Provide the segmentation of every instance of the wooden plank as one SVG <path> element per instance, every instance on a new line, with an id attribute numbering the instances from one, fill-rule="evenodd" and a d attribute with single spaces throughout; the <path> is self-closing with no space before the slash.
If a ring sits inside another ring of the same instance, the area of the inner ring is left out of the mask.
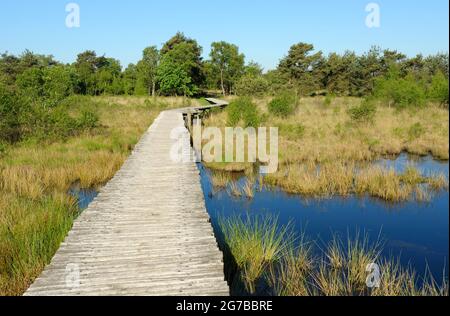
<path id="1" fill-rule="evenodd" d="M 175 128 L 185 128 L 183 116 L 188 110 L 183 109 L 162 112 L 136 146 L 133 152 L 119 171 L 75 222 L 72 229 L 50 263 L 24 295 L 55 296 L 75 295 L 88 296 L 111 295 L 197 295 L 201 296 L 216 295 L 229 295 L 229 289 L 223 274 L 223 256 L 218 247 L 206 209 L 200 183 L 199 172 L 194 162 L 180 163 L 171 161 L 169 154 L 175 140 L 170 140 L 170 132 Z M 225 105 L 221 102 L 213 103 L 210 107 Z M 191 109 L 194 114 L 198 108 Z"/>

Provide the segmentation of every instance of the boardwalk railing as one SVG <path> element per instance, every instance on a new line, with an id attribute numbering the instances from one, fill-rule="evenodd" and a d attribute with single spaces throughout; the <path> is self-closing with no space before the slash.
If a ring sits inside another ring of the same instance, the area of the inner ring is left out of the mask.
<path id="1" fill-rule="evenodd" d="M 184 113 L 195 113 L 214 107 L 223 107 L 227 103 L 211 101 L 210 106 L 167 111 L 162 112 L 142 138 L 118 173 L 101 191 L 97 197 L 75 221 L 72 229 L 47 267 L 24 295 L 80 295 L 84 296 L 99 295 L 229 295 L 229 289 L 224 277 L 223 256 L 217 244 L 205 205 L 200 183 L 199 172 L 194 162 L 177 163 L 170 160 L 170 150 L 174 142 L 169 135 L 174 128 L 185 128 Z"/>

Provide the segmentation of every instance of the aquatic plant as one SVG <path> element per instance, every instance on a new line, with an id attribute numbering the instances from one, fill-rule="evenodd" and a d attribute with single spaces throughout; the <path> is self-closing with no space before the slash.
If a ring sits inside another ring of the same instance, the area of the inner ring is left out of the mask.
<path id="1" fill-rule="evenodd" d="M 232 256 L 234 262 L 239 270 L 239 275 L 244 283 L 247 290 L 251 293 L 255 293 L 255 283 L 261 276 L 267 267 L 275 262 L 279 259 L 282 252 L 288 247 L 288 243 L 291 239 L 291 225 L 279 227 L 277 218 L 271 216 L 259 217 L 257 216 L 253 218 L 247 217 L 243 220 L 240 216 L 235 216 L 227 219 L 219 218 L 219 225 L 224 236 L 228 251 L 228 255 Z"/>
<path id="2" fill-rule="evenodd" d="M 239 217 L 232 217 L 228 219 L 221 218 L 220 226 L 225 237 L 226 248 L 230 252 L 225 254 L 233 257 L 236 267 L 236 276 L 243 281 L 248 292 L 252 294 L 257 292 L 256 284 L 267 284 L 270 288 L 262 287 L 258 293 L 285 296 L 410 296 L 414 295 L 431 296 L 443 296 L 448 295 L 448 282 L 445 276 L 441 283 L 436 282 L 430 272 L 426 272 L 423 278 L 419 279 L 416 272 L 409 266 L 403 267 L 400 262 L 399 258 L 382 258 L 383 243 L 379 237 L 374 241 L 370 240 L 369 235 L 356 232 L 352 237 L 349 233 L 345 242 L 336 235 L 323 250 L 315 251 L 313 244 L 303 232 L 299 237 L 290 230 L 290 225 L 277 227 L 277 221 L 270 217 L 254 216 L 243 220 Z M 379 269 L 379 283 L 372 287 L 368 282 L 370 269 L 375 263 Z"/>

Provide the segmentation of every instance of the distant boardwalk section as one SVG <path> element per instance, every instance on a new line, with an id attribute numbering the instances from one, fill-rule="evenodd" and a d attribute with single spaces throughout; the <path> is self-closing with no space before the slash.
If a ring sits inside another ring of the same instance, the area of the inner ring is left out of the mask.
<path id="1" fill-rule="evenodd" d="M 206 209 L 200 183 L 199 171 L 194 163 L 174 163 L 170 158 L 170 150 L 175 140 L 170 140 L 170 132 L 175 128 L 184 126 L 183 113 L 179 111 L 167 111 L 161 113 L 137 145 L 133 153 L 112 180 L 103 188 L 98 196 L 75 222 L 73 228 L 47 268 L 24 295 L 79 295 L 83 296 L 112 295 L 201 295 L 229 295 L 229 289 L 224 277 L 223 256 L 218 247 Z"/>

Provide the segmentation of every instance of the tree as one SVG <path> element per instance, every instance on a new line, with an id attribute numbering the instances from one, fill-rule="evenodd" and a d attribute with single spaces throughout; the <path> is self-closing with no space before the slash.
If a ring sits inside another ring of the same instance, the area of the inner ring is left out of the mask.
<path id="1" fill-rule="evenodd" d="M 303 43 L 298 43 L 291 47 L 287 56 L 281 60 L 278 69 L 282 72 L 287 74 L 291 82 L 294 81 L 300 90 L 299 92 L 303 94 L 314 91 L 319 87 L 318 66 L 322 58 L 322 52 L 312 53 L 314 50 L 314 45 Z"/>
<path id="2" fill-rule="evenodd" d="M 156 82 L 157 68 L 159 63 L 160 57 L 159 52 L 155 45 L 144 49 L 143 54 L 143 58 L 138 62 L 137 67 L 137 85 L 149 95 L 155 96 L 156 86 Z"/>
<path id="3" fill-rule="evenodd" d="M 244 68 L 244 74 L 246 75 L 255 76 L 253 77 L 262 76 L 263 74 L 263 69 L 261 65 L 256 62 L 252 61 L 250 61 Z"/>
<path id="4" fill-rule="evenodd" d="M 44 93 L 43 90 L 44 81 L 43 78 L 43 70 L 37 67 L 33 67 L 26 70 L 24 72 L 17 76 L 16 82 L 17 86 L 22 93 L 24 95 L 31 100 L 36 100 L 42 97 Z"/>
<path id="5" fill-rule="evenodd" d="M 161 59 L 169 58 L 174 63 L 179 63 L 188 75 L 190 77 L 191 85 L 198 88 L 204 85 L 205 81 L 204 71 L 203 73 L 202 49 L 195 40 L 187 37 L 182 33 L 178 32 L 175 36 L 165 43 L 160 51 Z"/>
<path id="6" fill-rule="evenodd" d="M 203 71 L 201 65 L 197 47 L 192 42 L 183 42 L 176 45 L 161 57 L 161 62 L 157 72 L 157 81 L 163 94 L 175 94 L 192 95 L 197 93 L 204 80 Z M 174 75 L 181 76 L 179 80 L 175 80 Z"/>
<path id="7" fill-rule="evenodd" d="M 115 59 L 111 58 L 107 58 L 102 56 L 98 58 L 96 65 L 95 78 L 95 83 L 96 85 L 94 94 L 101 94 L 106 93 L 115 94 L 118 88 L 116 86 L 121 76 L 122 68 L 119 61 Z"/>
<path id="8" fill-rule="evenodd" d="M 194 39 L 191 39 L 187 37 L 181 32 L 177 32 L 176 35 L 175 35 L 164 44 L 160 51 L 161 55 L 164 55 L 170 51 L 176 46 L 179 44 L 184 43 L 188 43 L 195 47 L 196 51 L 195 53 L 200 56 L 202 51 L 201 47 L 198 44 Z"/>
<path id="9" fill-rule="evenodd" d="M 6 85 L 0 82 L 0 144 L 2 140 L 3 141 L 12 142 L 19 140 L 21 135 L 20 126 L 20 111 L 23 110 L 22 104 L 20 104 L 19 99 L 15 93 Z"/>
<path id="10" fill-rule="evenodd" d="M 355 89 L 353 80 L 355 73 L 354 74 L 355 66 L 357 59 L 355 53 L 351 52 L 345 52 L 342 56 L 336 53 L 331 53 L 326 60 L 322 66 L 322 84 L 325 89 L 329 92 L 334 94 L 343 95 L 348 95 L 352 94 Z"/>
<path id="11" fill-rule="evenodd" d="M 211 44 L 211 49 L 210 56 L 212 65 L 215 67 L 219 74 L 220 81 L 220 85 L 222 92 L 224 96 L 232 91 L 232 87 L 236 82 L 244 73 L 245 56 L 239 53 L 239 48 L 235 45 L 231 44 L 221 41 L 223 42 L 215 42 Z"/>
<path id="12" fill-rule="evenodd" d="M 43 90 L 43 96 L 48 102 L 46 103 L 50 106 L 55 106 L 65 98 L 70 95 L 74 92 L 74 79 L 73 69 L 66 66 L 59 65 L 55 66 L 44 68 L 42 74 L 43 84 L 42 88 Z"/>
<path id="13" fill-rule="evenodd" d="M 169 59 L 163 59 L 162 63 L 158 69 L 158 79 L 160 87 L 161 93 L 168 95 L 176 95 L 191 96 L 196 92 L 195 87 L 191 83 L 191 78 L 181 65 L 175 63 Z"/>
<path id="14" fill-rule="evenodd" d="M 77 60 L 74 65 L 78 75 L 79 80 L 76 91 L 82 94 L 94 94 L 96 87 L 96 81 L 94 75 L 97 69 L 97 63 L 98 61 L 96 53 L 93 51 L 86 51 L 77 55 Z"/>
<path id="15" fill-rule="evenodd" d="M 132 95 L 135 94 L 135 91 L 137 79 L 137 66 L 131 63 L 128 66 L 124 71 L 122 76 L 123 92 L 128 95 Z"/>

